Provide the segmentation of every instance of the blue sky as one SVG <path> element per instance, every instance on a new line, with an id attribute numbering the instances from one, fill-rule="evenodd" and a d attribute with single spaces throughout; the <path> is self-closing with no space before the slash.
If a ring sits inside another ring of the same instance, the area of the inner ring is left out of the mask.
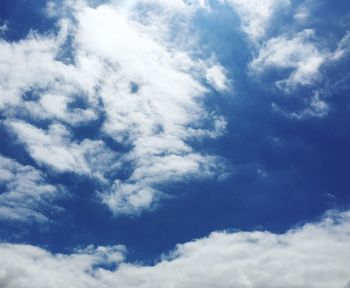
<path id="1" fill-rule="evenodd" d="M 255 287 L 350 287 L 350 278 L 345 268 L 350 264 L 349 164 L 350 130 L 349 98 L 350 10 L 348 1 L 224 0 L 47 1 L 12 0 L 0 2 L 0 265 L 7 270 L 0 274 L 0 287 L 11 287 L 53 287 Z"/>

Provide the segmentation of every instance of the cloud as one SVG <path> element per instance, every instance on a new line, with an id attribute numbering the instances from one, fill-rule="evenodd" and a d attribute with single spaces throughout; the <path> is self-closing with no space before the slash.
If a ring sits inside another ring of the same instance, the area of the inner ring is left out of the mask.
<path id="1" fill-rule="evenodd" d="M 250 64 L 250 70 L 254 73 L 259 75 L 270 69 L 275 69 L 289 71 L 287 79 L 281 79 L 276 82 L 277 86 L 288 91 L 298 86 L 310 85 L 312 84 L 321 77 L 320 68 L 326 62 L 329 55 L 327 51 L 323 51 L 315 40 L 315 35 L 313 30 L 307 29 L 291 36 L 281 36 L 268 40 L 264 46 L 259 50 L 258 55 L 254 58 Z"/>
<path id="2" fill-rule="evenodd" d="M 285 111 L 275 103 L 272 104 L 272 109 L 288 118 L 300 120 L 312 118 L 323 118 L 327 116 L 331 110 L 329 104 L 325 101 L 323 100 L 319 91 L 315 91 L 313 96 L 309 98 L 306 105 L 299 111 L 289 112 Z"/>
<path id="3" fill-rule="evenodd" d="M 63 254 L 54 255 L 40 248 L 27 245 L 0 244 L 0 248 L 3 267 L 7 267 L 0 272 L 0 286 L 8 288 L 17 287 L 38 287 L 48 287 L 52 288 L 57 287 L 97 287 L 98 281 L 94 280 L 93 272 L 95 267 L 103 263 L 105 265 L 110 264 L 115 264 L 121 261 L 126 249 L 122 246 L 100 247 L 94 248 L 91 246 L 84 249 L 80 249 L 69 255 L 61 255 Z M 21 278 L 15 279 L 16 275 Z M 29 280 L 31 283 L 24 283 Z"/>
<path id="4" fill-rule="evenodd" d="M 138 10 L 134 11 L 131 18 L 121 13 L 111 5 L 102 5 L 94 9 L 85 6 L 76 16 L 77 26 L 76 41 L 79 48 L 78 52 L 87 55 L 93 54 L 101 61 L 108 63 L 100 90 L 101 98 L 105 106 L 106 120 L 102 128 L 103 132 L 119 143 L 132 145 L 133 149 L 125 156 L 135 169 L 125 181 L 116 180 L 111 191 L 101 197 L 115 213 L 134 212 L 141 208 L 151 207 L 161 192 L 156 186 L 164 182 L 181 180 L 186 174 L 194 175 L 203 174 L 215 163 L 215 157 L 197 154 L 186 142 L 196 136 L 196 132 L 203 129 L 201 122 L 210 116 L 200 105 L 200 100 L 208 90 L 196 79 L 196 73 L 205 75 L 208 68 L 206 62 L 193 60 L 186 47 L 179 46 L 173 47 L 164 33 L 169 20 L 165 18 L 151 16 L 139 22 Z M 165 13 L 160 9 L 159 15 L 180 12 L 166 5 Z"/>
<path id="5" fill-rule="evenodd" d="M 66 127 L 61 124 L 53 124 L 49 126 L 48 130 L 41 129 L 27 123 L 20 121 L 9 121 L 5 122 L 8 129 L 14 133 L 20 141 L 24 143 L 29 153 L 37 163 L 47 165 L 60 172 L 74 172 L 80 174 L 89 174 L 97 176 L 103 176 L 103 172 L 107 169 L 113 170 L 113 161 L 117 161 L 114 153 L 106 147 L 102 141 L 85 139 L 79 143 L 73 140 L 71 132 Z"/>
<path id="6" fill-rule="evenodd" d="M 43 223 L 48 221 L 48 216 L 52 213 L 60 210 L 52 203 L 59 197 L 61 197 L 64 192 L 62 188 L 49 184 L 42 172 L 29 165 L 23 165 L 12 159 L 0 155 L 0 220 L 25 222 L 30 221 Z"/>
<path id="7" fill-rule="evenodd" d="M 337 47 L 332 56 L 332 60 L 334 61 L 338 61 L 345 57 L 349 54 L 350 50 L 350 31 L 347 31 L 346 33 L 340 41 L 338 42 Z"/>
<path id="8" fill-rule="evenodd" d="M 94 95 L 96 84 L 96 74 L 98 70 L 97 64 L 87 59 L 77 59 L 76 65 L 66 64 L 58 60 L 59 56 L 63 52 L 68 30 L 68 22 L 61 20 L 59 27 L 59 33 L 56 35 L 52 33 L 45 36 L 32 32 L 24 39 L 17 42 L 10 42 L 0 39 L 0 48 L 2 52 L 0 56 L 1 65 L 0 70 L 0 86 L 2 92 L 0 96 L 0 110 L 3 114 L 13 117 L 29 117 L 40 120 L 60 120 L 75 125 L 97 119 L 96 104 Z M 78 100 L 84 100 L 89 107 L 85 109 L 68 107 Z"/>
<path id="9" fill-rule="evenodd" d="M 0 246 L 0 263 L 3 268 L 0 273 L 0 281 L 3 287 L 29 288 L 52 287 L 128 287 L 170 287 L 174 288 L 207 287 L 313 287 L 348 287 L 350 280 L 348 269 L 350 262 L 350 253 L 348 247 L 350 231 L 350 212 L 331 212 L 320 222 L 307 224 L 282 234 L 275 234 L 267 232 L 214 232 L 207 237 L 179 245 L 171 252 L 163 256 L 161 261 L 152 266 L 128 263 L 123 260 L 124 251 L 122 247 L 101 247 L 95 250 L 91 247 L 69 255 L 53 255 L 42 249 L 28 245 L 4 244 Z M 107 269 L 102 267 L 112 263 L 116 264 L 116 268 Z"/>
<path id="10" fill-rule="evenodd" d="M 262 77 L 272 75 L 272 80 L 278 89 L 288 95 L 292 95 L 300 88 L 304 88 L 309 89 L 309 93 L 303 93 L 303 95 L 311 95 L 305 97 L 304 101 L 305 105 L 300 111 L 287 112 L 276 104 L 273 104 L 273 109 L 278 112 L 290 118 L 299 119 L 306 119 L 315 117 L 320 118 L 326 117 L 331 110 L 327 100 L 331 95 L 330 88 L 336 85 L 327 74 L 332 73 L 331 68 L 342 63 L 346 58 L 349 52 L 349 32 L 346 32 L 344 36 L 336 43 L 336 48 L 332 49 L 325 39 L 316 36 L 315 30 L 306 29 L 298 33 L 288 33 L 269 39 L 259 48 L 257 53 L 249 64 L 249 73 L 254 77 Z"/>
<path id="11" fill-rule="evenodd" d="M 0 36 L 4 34 L 9 30 L 8 23 L 7 21 L 2 21 L 1 20 L 0 18 L 0 22 L 3 22 L 2 23 L 2 24 L 0 23 L 0 32 Z"/>
<path id="12" fill-rule="evenodd" d="M 289 7 L 291 1 L 287 0 L 246 0 L 221 0 L 221 2 L 225 2 L 231 5 L 236 12 L 240 16 L 242 29 L 248 36 L 253 42 L 257 42 L 263 38 L 272 21 L 274 14 L 280 9 L 284 8 Z"/>
<path id="13" fill-rule="evenodd" d="M 166 190 L 166 183 L 185 180 L 191 177 L 210 177 L 220 172 L 223 166 L 219 158 L 196 150 L 189 143 L 195 141 L 199 142 L 206 137 L 215 138 L 224 133 L 226 125 L 224 118 L 212 111 L 206 110 L 202 102 L 211 89 L 224 90 L 229 86 L 223 67 L 213 59 L 214 55 L 207 59 L 203 56 L 194 56 L 197 50 L 196 39 L 188 27 L 197 10 L 208 8 L 206 1 L 109 1 L 103 4 L 89 5 L 84 1 L 66 1 L 60 4 L 49 2 L 46 15 L 57 20 L 58 32 L 41 35 L 33 32 L 20 41 L 11 43 L 4 40 L 0 42 L 1 53 L 0 84 L 3 91 L 0 97 L 0 109 L 7 119 L 4 123 L 14 133 L 33 159 L 41 166 L 46 165 L 58 172 L 70 172 L 100 177 L 104 188 L 99 191 L 102 201 L 108 205 L 114 213 L 138 213 L 144 209 L 152 208 Z M 85 138 L 77 140 L 76 129 L 82 126 L 88 127 L 94 120 L 102 123 L 94 132 L 94 139 Z M 106 137 L 121 147 L 121 151 L 113 151 L 103 142 Z M 121 174 L 123 169 L 128 171 L 123 179 L 116 176 Z"/>
<path id="14" fill-rule="evenodd" d="M 206 78 L 209 83 L 210 84 L 216 89 L 219 91 L 223 91 L 228 90 L 228 89 L 230 86 L 228 82 L 222 67 L 218 65 L 215 65 L 211 67 L 206 71 Z"/>
<path id="15" fill-rule="evenodd" d="M 344 34 L 342 38 L 331 31 L 325 32 L 319 27 L 327 27 L 325 21 L 316 16 L 320 7 L 318 2 L 306 0 L 295 5 L 285 2 L 281 5 L 290 8 L 285 16 L 291 17 L 288 22 L 279 23 L 273 17 L 278 9 L 267 9 L 270 13 L 260 12 L 264 15 L 271 15 L 272 18 L 266 17 L 260 19 L 271 19 L 265 23 L 273 22 L 273 35 L 261 32 L 261 37 L 254 41 L 255 49 L 252 53 L 252 59 L 248 66 L 250 76 L 263 80 L 265 85 L 272 82 L 283 94 L 292 95 L 301 88 L 303 89 L 304 101 L 305 105 L 297 111 L 290 112 L 274 103 L 272 109 L 290 118 L 299 119 L 307 119 L 313 117 L 322 118 L 327 116 L 331 110 L 328 98 L 332 97 L 333 92 L 331 87 L 338 85 L 329 75 L 334 73 L 333 67 L 345 61 L 349 51 L 349 31 L 344 31 L 344 27 L 340 28 Z M 262 31 L 266 31 L 266 25 L 260 24 L 256 26 Z M 252 5 L 252 10 L 265 11 L 256 5 Z M 265 2 L 261 1 L 260 5 L 268 7 Z M 259 17 L 247 17 L 247 19 L 259 19 Z M 249 4 L 239 4 L 244 6 Z M 244 16 L 241 16 L 243 22 Z"/>

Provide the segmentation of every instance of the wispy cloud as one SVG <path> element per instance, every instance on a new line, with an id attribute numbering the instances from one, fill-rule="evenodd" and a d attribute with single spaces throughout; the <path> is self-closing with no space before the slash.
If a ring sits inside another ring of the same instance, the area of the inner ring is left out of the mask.
<path id="1" fill-rule="evenodd" d="M 230 4 L 240 17 L 241 21 L 242 30 L 247 34 L 250 40 L 257 43 L 261 40 L 263 40 L 266 35 L 266 31 L 270 28 L 270 26 L 273 22 L 274 17 L 278 10 L 288 8 L 290 4 L 289 0 L 234 0 L 219 0 L 223 3 L 227 3 Z"/>
<path id="2" fill-rule="evenodd" d="M 324 88 L 334 85 L 325 76 L 329 65 L 337 65 L 345 60 L 349 52 L 349 34 L 347 30 L 341 39 L 338 35 L 326 36 L 319 29 L 322 19 L 315 20 L 313 16 L 319 3 L 307 0 L 303 1 L 297 5 L 288 1 L 277 1 L 269 0 L 259 1 L 221 0 L 222 3 L 229 3 L 240 18 L 242 31 L 247 34 L 252 44 L 252 59 L 248 66 L 248 70 L 252 78 L 264 79 L 263 85 L 269 84 L 276 85 L 280 92 L 288 96 L 296 93 L 299 88 L 311 90 L 304 97 L 305 106 L 298 111 L 286 112 L 275 103 L 274 110 L 294 119 L 304 119 L 312 117 L 326 117 L 331 110 L 327 99 L 330 95 L 326 93 Z M 335 39 L 338 43 L 335 49 L 333 44 Z M 284 15 L 281 19 L 277 17 Z"/>
<path id="3" fill-rule="evenodd" d="M 281 36 L 268 40 L 264 46 L 260 49 L 256 58 L 254 58 L 250 65 L 251 71 L 257 74 L 260 74 L 270 69 L 291 70 L 287 79 L 281 79 L 276 82 L 277 86 L 288 91 L 299 85 L 308 85 L 313 84 L 316 80 L 320 78 L 320 67 L 326 61 L 329 56 L 328 51 L 322 51 L 315 38 L 314 31 L 308 29 L 291 36 Z"/>
<path id="4" fill-rule="evenodd" d="M 1 190 L 0 199 L 0 221 L 41 222 L 39 223 L 47 222 L 49 215 L 53 212 L 58 210 L 54 203 L 56 199 L 60 197 L 65 192 L 62 188 L 48 183 L 41 171 L 27 165 L 23 165 L 12 159 L 0 155 L 0 186 Z"/>

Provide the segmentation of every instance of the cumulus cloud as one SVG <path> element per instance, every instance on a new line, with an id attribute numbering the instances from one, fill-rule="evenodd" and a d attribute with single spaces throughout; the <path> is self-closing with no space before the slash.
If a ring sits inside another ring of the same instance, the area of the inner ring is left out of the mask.
<path id="1" fill-rule="evenodd" d="M 137 213 L 141 210 L 153 207 L 154 202 L 161 197 L 166 183 L 173 181 L 181 181 L 190 177 L 205 177 L 213 175 L 222 167 L 218 157 L 195 151 L 189 143 L 194 140 L 199 141 L 205 137 L 216 138 L 225 131 L 226 121 L 214 111 L 208 111 L 201 105 L 204 96 L 212 89 L 223 90 L 228 87 L 224 69 L 215 61 L 194 55 L 196 38 L 188 30 L 191 19 L 198 9 L 208 9 L 207 1 L 111 1 L 93 6 L 84 1 L 67 1 L 61 3 L 49 2 L 46 15 L 57 19 L 58 32 L 41 35 L 33 32 L 21 41 L 11 43 L 4 40 L 0 42 L 1 53 L 0 83 L 1 89 L 0 108 L 7 119 L 4 123 L 25 146 L 31 157 L 40 165 L 46 165 L 60 172 L 70 172 L 98 176 L 103 180 L 104 188 L 99 193 L 103 201 L 116 213 Z M 110 150 L 102 140 L 82 139 L 76 141 L 75 128 L 97 121 L 103 123 L 94 132 L 98 139 L 109 138 L 122 147 L 123 152 Z M 116 175 L 126 167 L 129 171 L 126 178 L 107 177 L 106 173 Z M 44 128 L 36 123 L 45 123 Z"/>
<path id="2" fill-rule="evenodd" d="M 277 10 L 288 7 L 290 4 L 290 0 L 225 0 L 221 0 L 221 2 L 225 2 L 230 4 L 235 10 L 237 12 L 241 19 L 242 30 L 246 33 L 251 40 L 255 42 L 261 40 L 265 35 L 266 31 L 269 27 L 272 21 L 273 17 Z"/>
<path id="3" fill-rule="evenodd" d="M 334 212 L 329 214 L 319 223 L 310 223 L 282 234 L 275 234 L 267 232 L 215 232 L 207 237 L 177 246 L 175 250 L 163 256 L 161 261 L 152 266 L 128 263 L 123 260 L 124 253 L 122 247 L 101 247 L 94 251 L 92 247 L 70 255 L 53 255 L 42 249 L 28 245 L 0 244 L 0 263 L 3 268 L 0 273 L 0 283 L 7 288 L 71 287 L 170 287 L 174 288 L 201 287 L 290 287 L 345 288 L 350 282 L 348 270 L 350 263 L 350 253 L 348 247 L 350 232 L 350 212 Z M 102 264 L 112 264 L 116 264 L 117 268 L 105 269 Z"/>
<path id="4" fill-rule="evenodd" d="M 20 221 L 22 222 L 33 221 L 42 223 L 48 221 L 47 215 L 58 209 L 53 203 L 59 197 L 63 194 L 64 190 L 48 183 L 47 182 L 42 172 L 29 165 L 23 165 L 12 159 L 0 155 L 0 220 Z"/>
<path id="5" fill-rule="evenodd" d="M 122 246 L 113 246 L 99 247 L 95 248 L 91 246 L 84 249 L 79 249 L 72 254 L 68 255 L 61 255 L 63 254 L 54 255 L 40 248 L 27 245 L 0 244 L 0 248 L 3 268 L 0 274 L 0 286 L 8 288 L 17 287 L 38 287 L 97 287 L 98 281 L 94 280 L 93 272 L 96 266 L 103 264 L 115 265 L 122 260 L 126 249 Z M 21 275 L 17 280 L 14 277 Z M 11 261 L 14 265 L 10 265 Z M 29 279 L 30 283 L 26 283 Z"/>

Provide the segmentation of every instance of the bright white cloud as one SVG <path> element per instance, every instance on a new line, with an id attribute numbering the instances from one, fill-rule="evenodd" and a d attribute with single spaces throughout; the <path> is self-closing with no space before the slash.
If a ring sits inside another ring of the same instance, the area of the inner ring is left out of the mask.
<path id="1" fill-rule="evenodd" d="M 25 146 L 31 157 L 41 165 L 47 165 L 59 172 L 69 171 L 77 173 L 101 176 L 105 189 L 100 192 L 102 199 L 116 213 L 137 213 L 141 210 L 151 208 L 164 190 L 159 188 L 170 181 L 181 181 L 190 177 L 201 177 L 214 175 L 222 166 L 216 157 L 199 153 L 192 148 L 189 142 L 195 139 L 199 141 L 204 137 L 217 137 L 225 131 L 226 121 L 212 111 L 206 111 L 200 103 L 209 89 L 202 81 L 218 90 L 226 90 L 228 81 L 220 64 L 210 59 L 197 59 L 191 54 L 196 48 L 194 35 L 189 33 L 187 28 L 191 18 L 198 9 L 208 8 L 206 1 L 113 1 L 92 7 L 84 1 L 66 1 L 60 4 L 49 2 L 47 10 L 48 16 L 57 18 L 60 28 L 59 33 L 46 36 L 33 33 L 21 41 L 10 43 L 4 40 L 0 42 L 1 53 L 0 84 L 1 88 L 0 107 L 9 118 L 5 123 Z M 102 128 L 95 132 L 100 138 L 109 137 L 126 148 L 122 155 L 115 156 L 102 141 L 89 139 L 75 140 L 74 127 L 87 124 L 93 120 L 100 119 L 102 114 L 104 118 Z M 22 117 L 49 121 L 49 127 L 45 130 L 22 121 Z M 116 178 L 103 178 L 104 174 L 117 175 L 120 168 L 131 167 L 129 178 L 123 180 Z M 69 49 L 70 59 L 65 59 L 64 52 Z M 84 102 L 81 109 L 77 102 Z M 112 158 L 116 164 L 111 165 Z"/>
<path id="2" fill-rule="evenodd" d="M 43 174 L 38 170 L 31 166 L 21 164 L 12 159 L 0 155 L 0 220 L 5 220 L 27 222 L 27 221 L 44 222 L 48 221 L 45 211 L 51 213 L 59 208 L 54 206 L 53 202 L 57 197 L 62 196 L 63 189 L 59 188 L 47 183 Z"/>
<path id="3" fill-rule="evenodd" d="M 184 177 L 205 174 L 215 162 L 215 158 L 195 153 L 188 144 L 186 140 L 196 136 L 204 129 L 208 130 L 208 136 L 213 135 L 220 127 L 214 124 L 212 133 L 206 128 L 202 127 L 201 120 L 211 117 L 200 105 L 198 101 L 206 93 L 206 89 L 191 74 L 191 70 L 200 69 L 211 71 L 204 62 L 196 62 L 184 51 L 179 51 L 168 46 L 172 43 L 164 43 L 157 41 L 142 24 L 129 19 L 110 6 L 101 6 L 96 9 L 86 8 L 79 13 L 77 17 L 78 24 L 77 41 L 86 54 L 93 53 L 116 67 L 116 71 L 106 74 L 101 89 L 101 94 L 107 115 L 107 119 L 103 128 L 104 132 L 119 142 L 132 144 L 134 148 L 126 157 L 136 168 L 124 184 L 117 180 L 113 191 L 107 195 L 103 196 L 104 201 L 116 212 L 127 210 L 131 211 L 149 207 L 158 196 L 159 191 L 155 186 L 164 182 L 180 180 Z M 218 72 L 214 80 L 223 88 L 225 79 L 222 70 L 216 65 Z M 213 123 L 217 123 L 217 119 L 213 119 Z M 105 32 L 99 33 L 100 28 Z M 133 92 L 132 85 L 136 87 Z"/>
<path id="4" fill-rule="evenodd" d="M 16 42 L 8 42 L 4 40 L 0 40 L 0 48 L 2 52 L 0 56 L 0 86 L 1 90 L 0 99 L 0 110 L 6 115 L 16 116 L 20 117 L 24 115 L 32 117 L 36 119 L 56 119 L 73 124 L 77 124 L 97 119 L 96 104 L 94 96 L 97 80 L 96 75 L 99 71 L 99 68 L 93 60 L 87 59 L 77 59 L 76 65 L 65 64 L 57 59 L 63 50 L 68 28 L 68 21 L 62 21 L 60 27 L 60 31 L 58 35 L 43 36 L 32 32 L 23 40 Z M 77 100 L 84 100 L 90 106 L 86 109 L 76 108 L 69 109 L 69 105 Z"/>
<path id="5" fill-rule="evenodd" d="M 337 44 L 337 48 L 332 51 L 327 45 L 327 41 L 316 36 L 314 30 L 307 29 L 297 33 L 287 33 L 277 37 L 267 40 L 259 49 L 257 53 L 249 65 L 249 71 L 255 77 L 261 77 L 272 71 L 277 72 L 274 77 L 277 77 L 275 84 L 279 89 L 288 94 L 292 94 L 296 88 L 307 87 L 313 89 L 311 97 L 305 98 L 305 107 L 300 111 L 287 112 L 277 105 L 273 104 L 273 109 L 278 112 L 290 118 L 301 119 L 316 117 L 322 118 L 328 115 L 330 107 L 326 100 L 329 95 L 324 90 L 322 86 L 315 86 L 321 83 L 320 79 L 326 82 L 325 71 L 331 65 L 343 60 L 349 53 L 350 42 L 349 31 L 344 35 Z M 332 83 L 328 83 L 327 86 L 332 86 Z"/>
<path id="6" fill-rule="evenodd" d="M 98 286 L 98 281 L 94 277 L 94 266 L 102 264 L 116 264 L 123 260 L 123 255 L 126 249 L 122 246 L 102 247 L 81 249 L 70 255 L 53 255 L 46 251 L 36 247 L 25 245 L 0 244 L 1 263 L 3 268 L 0 273 L 0 286 L 8 288 L 21 287 L 45 287 L 49 288 L 68 287 L 82 287 L 86 288 L 99 287 L 105 286 Z M 20 275 L 25 276 L 15 279 L 13 279 Z"/>
<path id="7" fill-rule="evenodd" d="M 206 78 L 209 83 L 210 84 L 216 89 L 219 91 L 224 91 L 228 89 L 229 88 L 229 84 L 226 77 L 222 67 L 218 65 L 215 65 L 211 67 L 206 71 Z"/>
<path id="8" fill-rule="evenodd" d="M 242 30 L 245 32 L 252 41 L 258 41 L 265 36 L 266 31 L 270 25 L 274 15 L 279 9 L 284 8 L 289 6 L 290 2 L 289 0 L 221 0 L 221 2 L 225 2 L 230 4 L 235 10 L 237 12 L 241 19 Z"/>
<path id="9" fill-rule="evenodd" d="M 103 172 L 107 169 L 113 170 L 113 161 L 115 161 L 115 155 L 112 151 L 108 149 L 102 141 L 92 140 L 85 139 L 79 143 L 73 140 L 70 131 L 64 126 L 60 124 L 52 124 L 47 131 L 36 127 L 27 123 L 19 121 L 7 121 L 6 123 L 9 130 L 16 134 L 20 141 L 24 143 L 31 156 L 40 164 L 45 164 L 60 172 L 73 172 L 83 174 L 90 174 L 96 176 L 103 176 Z"/>
<path id="10" fill-rule="evenodd" d="M 0 246 L 0 283 L 2 287 L 30 288 L 81 287 L 124 287 L 153 288 L 162 287 L 183 288 L 202 287 L 235 288 L 250 287 L 323 288 L 346 288 L 350 283 L 348 268 L 350 264 L 350 216 L 349 212 L 338 213 L 334 212 L 318 223 L 311 223 L 279 235 L 266 232 L 216 232 L 205 238 L 177 246 L 174 250 L 154 266 L 144 266 L 140 264 L 129 264 L 123 261 L 123 248 L 118 246 L 105 248 L 101 247 L 96 250 L 89 248 L 71 255 L 52 255 L 44 250 L 31 246 L 4 244 Z M 119 264 L 116 270 L 111 271 L 97 267 L 105 262 Z"/>
<path id="11" fill-rule="evenodd" d="M 329 55 L 327 51 L 322 50 L 314 39 L 314 30 L 304 30 L 304 31 L 291 36 L 282 36 L 270 39 L 266 43 L 260 50 L 255 59 L 251 62 L 250 67 L 251 71 L 256 74 L 261 74 L 271 69 L 278 69 L 281 71 L 290 71 L 288 78 L 279 80 L 276 84 L 281 88 L 287 90 L 292 89 L 297 86 L 313 84 L 321 76 L 320 69 L 322 65 L 327 59 Z"/>

